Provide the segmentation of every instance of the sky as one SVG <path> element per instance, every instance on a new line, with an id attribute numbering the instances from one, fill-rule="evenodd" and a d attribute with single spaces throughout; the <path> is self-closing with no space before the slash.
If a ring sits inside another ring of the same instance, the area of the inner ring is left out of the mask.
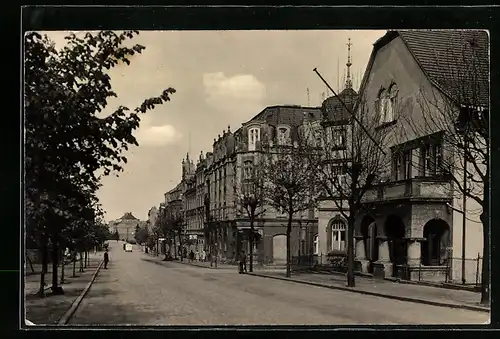
<path id="1" fill-rule="evenodd" d="M 315 66 L 334 90 L 342 89 L 347 59 L 347 41 L 351 37 L 351 70 L 354 88 L 358 89 L 375 41 L 384 35 L 385 31 L 373 31 L 283 30 L 279 31 L 143 31 L 131 41 L 147 47 L 142 53 L 132 57 L 130 66 L 123 64 L 113 69 L 110 74 L 113 88 L 119 97 L 109 101 L 109 112 L 122 105 L 133 109 L 145 99 L 159 94 L 168 87 L 174 87 L 177 92 L 171 96 L 171 101 L 141 116 L 141 124 L 134 134 L 139 142 L 139 147 L 131 147 L 126 154 L 128 162 L 118 177 L 113 175 L 104 178 L 98 196 L 106 214 L 105 219 L 109 221 L 119 218 L 126 212 L 132 212 L 134 216 L 146 221 L 149 209 L 163 201 L 164 193 L 175 187 L 181 180 L 181 162 L 188 152 L 196 162 L 201 152 L 211 152 L 214 139 L 230 126 L 232 132 L 270 105 L 283 105 L 320 106 L 322 101 L 322 95 L 329 96 L 329 91 L 313 71 Z M 61 48 L 65 43 L 64 37 L 70 32 L 44 32 Z M 80 36 L 86 32 L 73 32 Z"/>

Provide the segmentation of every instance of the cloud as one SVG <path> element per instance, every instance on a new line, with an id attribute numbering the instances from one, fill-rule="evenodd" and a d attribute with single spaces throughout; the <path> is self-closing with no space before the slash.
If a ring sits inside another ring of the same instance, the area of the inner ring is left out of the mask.
<path id="1" fill-rule="evenodd" d="M 232 112 L 236 109 L 245 113 L 248 111 L 256 113 L 262 109 L 262 105 L 266 95 L 266 87 L 254 76 L 250 74 L 246 74 L 236 75 L 232 77 L 226 77 L 223 72 L 218 72 L 214 73 L 207 73 L 203 74 L 203 84 L 205 89 L 206 99 L 208 104 L 221 111 Z"/>
<path id="2" fill-rule="evenodd" d="M 175 144 L 182 139 L 182 134 L 176 130 L 174 126 L 170 125 L 163 125 L 159 126 L 152 126 L 140 127 L 138 131 L 134 134 L 140 146 L 158 147 Z"/>

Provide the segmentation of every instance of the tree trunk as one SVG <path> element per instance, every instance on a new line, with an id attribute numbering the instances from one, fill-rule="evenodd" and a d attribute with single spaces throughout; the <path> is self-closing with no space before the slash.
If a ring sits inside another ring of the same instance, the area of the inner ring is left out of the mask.
<path id="1" fill-rule="evenodd" d="M 88 251 L 85 251 L 84 254 L 84 268 L 87 268 L 88 256 Z"/>
<path id="2" fill-rule="evenodd" d="M 249 272 L 253 272 L 253 259 L 254 239 L 254 214 L 252 213 L 250 220 L 250 234 L 251 232 L 249 239 L 250 248 L 249 261 Z"/>
<path id="3" fill-rule="evenodd" d="M 52 249 L 52 285 L 51 289 L 53 294 L 63 294 L 63 289 L 59 286 L 58 277 L 59 252 L 58 244 L 57 239 L 53 239 L 52 244 L 53 248 Z"/>
<path id="4" fill-rule="evenodd" d="M 77 261 L 76 251 L 72 251 L 72 255 L 73 271 L 73 277 L 76 277 L 76 259 Z"/>
<path id="5" fill-rule="evenodd" d="M 64 250 L 62 251 L 61 260 L 61 276 L 60 283 L 61 285 L 65 283 L 65 263 Z"/>
<path id="6" fill-rule="evenodd" d="M 47 242 L 46 240 L 42 240 L 43 243 L 41 252 L 42 260 L 42 271 L 40 275 L 40 283 L 38 295 L 42 297 L 46 296 L 44 292 L 46 283 L 45 282 L 45 276 L 48 270 L 48 253 Z"/>
<path id="7" fill-rule="evenodd" d="M 180 260 L 183 261 L 184 254 L 183 252 L 182 235 L 180 229 L 178 232 L 179 243 L 180 251 Z"/>
<path id="8" fill-rule="evenodd" d="M 480 217 L 483 227 L 483 254 L 481 286 L 481 304 L 486 305 L 490 304 L 490 262 L 489 258 L 490 248 L 490 241 L 489 237 L 490 233 L 489 224 L 489 188 L 490 184 L 488 179 L 484 182 L 483 205 L 483 211 Z"/>
<path id="9" fill-rule="evenodd" d="M 351 206 L 350 213 L 348 220 L 347 239 L 347 287 L 355 287 L 354 264 L 354 225 L 356 212 L 354 208 Z"/>
<path id="10" fill-rule="evenodd" d="M 80 267 L 79 272 L 84 272 L 83 257 L 83 252 L 80 252 Z"/>
<path id="11" fill-rule="evenodd" d="M 287 250 L 286 257 L 286 277 L 291 277 L 291 240 L 292 220 L 292 215 L 290 212 L 287 226 L 286 239 L 286 252 Z"/>

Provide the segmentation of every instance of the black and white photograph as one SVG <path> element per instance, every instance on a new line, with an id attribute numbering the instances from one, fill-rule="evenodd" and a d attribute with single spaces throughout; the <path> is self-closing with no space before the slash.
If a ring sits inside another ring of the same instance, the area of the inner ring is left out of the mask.
<path id="1" fill-rule="evenodd" d="M 392 29 L 226 30 L 63 30 L 28 31 L 23 35 L 24 212 L 23 285 L 24 328 L 52 325 L 64 327 L 99 325 L 171 326 L 330 325 L 481 325 L 490 323 L 490 31 L 463 29 Z"/>

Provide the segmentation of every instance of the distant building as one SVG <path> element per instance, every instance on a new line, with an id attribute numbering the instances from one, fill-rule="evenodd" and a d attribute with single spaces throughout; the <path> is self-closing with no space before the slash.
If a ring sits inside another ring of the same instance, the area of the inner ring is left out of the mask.
<path id="1" fill-rule="evenodd" d="M 146 224 L 147 229 L 148 227 L 148 231 L 151 231 L 152 227 L 154 227 L 156 220 L 158 216 L 159 211 L 157 207 L 155 206 L 153 206 L 148 212 L 148 221 Z"/>
<path id="2" fill-rule="evenodd" d="M 120 240 L 129 241 L 134 239 L 134 233 L 137 226 L 142 227 L 146 223 L 133 216 L 131 212 L 127 212 L 120 218 L 110 222 L 110 231 L 113 232 L 118 231 L 119 237 Z"/>
<path id="3" fill-rule="evenodd" d="M 196 164 L 190 159 L 189 154 L 186 155 L 186 159 L 182 161 L 183 170 L 182 174 L 183 196 L 183 204 L 185 223 L 185 232 L 187 239 L 189 250 L 197 251 L 202 251 L 204 244 L 204 234 L 203 230 L 204 226 L 204 195 L 205 191 L 204 182 L 204 173 L 205 159 L 202 152 L 201 153 Z"/>

